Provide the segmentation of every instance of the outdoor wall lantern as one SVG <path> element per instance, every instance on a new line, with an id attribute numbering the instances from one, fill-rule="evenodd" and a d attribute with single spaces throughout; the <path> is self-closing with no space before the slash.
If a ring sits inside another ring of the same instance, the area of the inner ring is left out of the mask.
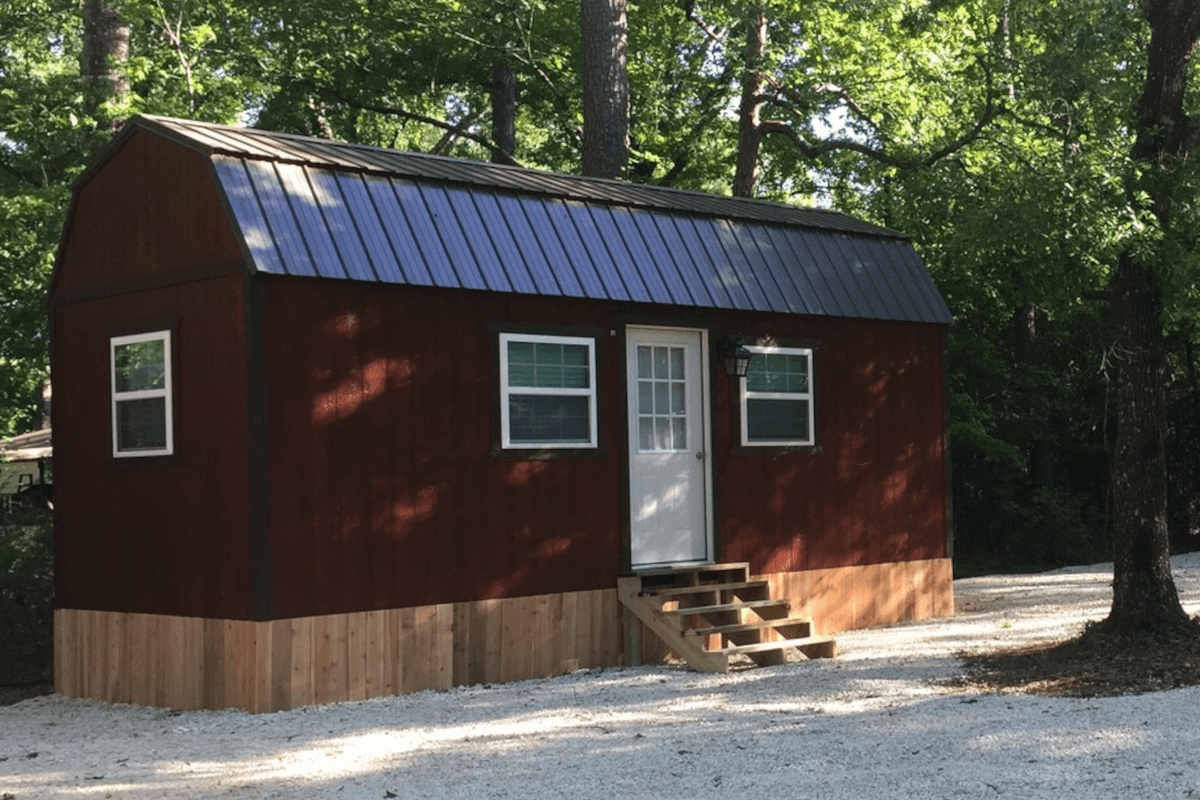
<path id="1" fill-rule="evenodd" d="M 724 349 L 724 360 L 726 372 L 730 377 L 741 378 L 747 375 L 752 355 L 751 351 L 743 345 L 736 339 L 731 339 L 726 342 Z"/>

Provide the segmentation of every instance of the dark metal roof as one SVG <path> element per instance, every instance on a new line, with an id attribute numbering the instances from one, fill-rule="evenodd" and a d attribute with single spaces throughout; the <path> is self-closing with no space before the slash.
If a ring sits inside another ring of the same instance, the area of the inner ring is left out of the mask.
<path id="1" fill-rule="evenodd" d="M 909 241 L 899 234 L 835 212 L 550 173 L 161 117 L 137 117 L 132 124 L 170 137 L 206 154 L 211 160 L 256 270 L 265 273 L 677 305 L 948 323 L 952 316 Z"/>

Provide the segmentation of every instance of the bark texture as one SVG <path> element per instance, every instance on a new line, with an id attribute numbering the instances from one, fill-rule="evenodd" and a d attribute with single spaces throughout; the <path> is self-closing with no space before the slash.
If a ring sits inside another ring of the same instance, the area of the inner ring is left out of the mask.
<path id="1" fill-rule="evenodd" d="M 492 136 L 495 148 L 490 159 L 495 163 L 511 164 L 516 148 L 517 75 L 510 66 L 502 62 L 493 63 L 492 90 L 491 98 L 493 131 Z"/>
<path id="2" fill-rule="evenodd" d="M 1112 479 L 1114 510 L 1114 562 L 1113 605 L 1104 630 L 1125 635 L 1167 630 L 1187 621 L 1170 572 L 1167 518 L 1167 487 L 1165 441 L 1167 363 L 1160 317 L 1162 304 L 1158 281 L 1152 271 L 1136 264 L 1130 256 L 1124 254 L 1110 283 L 1115 327 L 1115 353 L 1119 369 L 1118 398 L 1118 428 Z"/>
<path id="3" fill-rule="evenodd" d="M 1162 329 L 1162 297 L 1160 283 L 1152 265 L 1141 263 L 1128 251 L 1121 256 L 1109 285 L 1115 330 L 1115 353 L 1119 370 L 1117 443 L 1113 458 L 1112 487 L 1113 494 L 1114 596 L 1110 615 L 1099 627 L 1100 631 L 1127 635 L 1162 632 L 1187 624 L 1170 571 L 1165 443 L 1166 409 L 1166 349 Z M 1169 181 L 1159 180 L 1158 171 L 1169 170 L 1174 159 L 1187 157 L 1198 138 L 1196 123 L 1184 113 L 1184 97 L 1190 61 L 1200 30 L 1200 4 L 1192 0 L 1142 0 L 1142 8 L 1151 28 L 1144 88 L 1136 106 L 1137 132 L 1131 155 L 1150 169 L 1150 180 L 1145 183 L 1153 213 L 1165 231 L 1171 231 Z"/>
<path id="4" fill-rule="evenodd" d="M 581 21 L 584 86 L 583 175 L 613 179 L 624 177 L 628 163 L 629 141 L 630 90 L 626 63 L 627 21 L 625 0 L 581 0 Z"/>
<path id="5" fill-rule="evenodd" d="M 105 103 L 119 98 L 130 90 L 129 81 L 120 65 L 128 61 L 130 54 L 131 27 L 125 22 L 119 13 L 100 0 L 84 0 L 81 9 L 83 36 L 80 65 L 86 114 L 98 119 L 106 117 L 102 112 Z M 101 126 L 116 131 L 125 120 L 105 118 Z"/>
<path id="6" fill-rule="evenodd" d="M 762 137 L 761 118 L 764 80 L 761 65 L 766 49 L 768 26 L 768 17 L 760 6 L 748 21 L 744 59 L 745 63 L 739 112 L 739 137 L 735 175 L 732 190 L 732 196 L 750 198 L 754 196 Z"/>

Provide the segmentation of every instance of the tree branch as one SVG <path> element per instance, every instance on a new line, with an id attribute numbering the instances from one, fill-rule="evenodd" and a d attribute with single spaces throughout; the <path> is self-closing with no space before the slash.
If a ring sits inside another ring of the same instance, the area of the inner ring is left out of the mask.
<path id="1" fill-rule="evenodd" d="M 427 115 L 409 111 L 400 107 L 388 106 L 362 102 L 346 96 L 339 90 L 337 94 L 338 100 L 357 109 L 392 116 L 433 126 L 447 132 L 451 135 L 461 137 L 487 148 L 492 154 L 499 154 L 505 164 L 513 166 L 522 166 L 519 162 L 506 153 L 487 137 L 471 132 L 468 128 L 475 121 L 471 117 L 456 125 Z M 440 141 L 438 147 L 443 146 Z"/>
<path id="2" fill-rule="evenodd" d="M 788 123 L 776 121 L 766 121 L 759 124 L 762 135 L 773 134 L 782 135 L 791 140 L 806 157 L 813 159 L 837 151 L 855 152 L 881 163 L 901 169 L 912 169 L 930 166 L 974 142 L 991 122 L 1005 112 L 1002 108 L 997 107 L 989 95 L 984 111 L 968 130 L 956 139 L 923 157 L 912 158 L 893 156 L 881 147 L 876 147 L 852 139 L 842 138 L 811 142 Z"/>

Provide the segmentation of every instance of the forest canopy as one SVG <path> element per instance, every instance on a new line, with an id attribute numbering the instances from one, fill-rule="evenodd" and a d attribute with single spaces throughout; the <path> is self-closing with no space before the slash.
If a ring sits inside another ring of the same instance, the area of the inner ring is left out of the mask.
<path id="1" fill-rule="evenodd" d="M 1178 543 L 1190 542 L 1198 527 L 1196 446 L 1200 441 L 1200 387 L 1196 376 L 1198 174 L 1185 148 L 1142 154 L 1136 149 L 1154 18 L 1147 13 L 1167 2 L 1115 3 L 1110 0 L 825 0 L 752 2 L 600 0 L 623 10 L 628 93 L 626 180 L 834 208 L 910 234 L 957 318 L 949 334 L 956 562 L 981 568 L 1045 566 L 1107 555 L 1114 517 L 1110 469 L 1115 450 L 1121 353 L 1115 349 L 1111 282 L 1123 258 L 1141 266 L 1159 291 L 1164 393 L 1160 417 L 1166 449 L 1169 530 Z M 137 113 L 163 114 L 565 172 L 585 169 L 585 56 L 580 4 L 521 0 L 289 0 L 29 0 L 0 8 L 0 436 L 36 426 L 40 383 L 48 376 L 46 290 L 73 181 L 124 120 Z M 1196 88 L 1183 81 L 1181 121 L 1196 104 Z"/>

